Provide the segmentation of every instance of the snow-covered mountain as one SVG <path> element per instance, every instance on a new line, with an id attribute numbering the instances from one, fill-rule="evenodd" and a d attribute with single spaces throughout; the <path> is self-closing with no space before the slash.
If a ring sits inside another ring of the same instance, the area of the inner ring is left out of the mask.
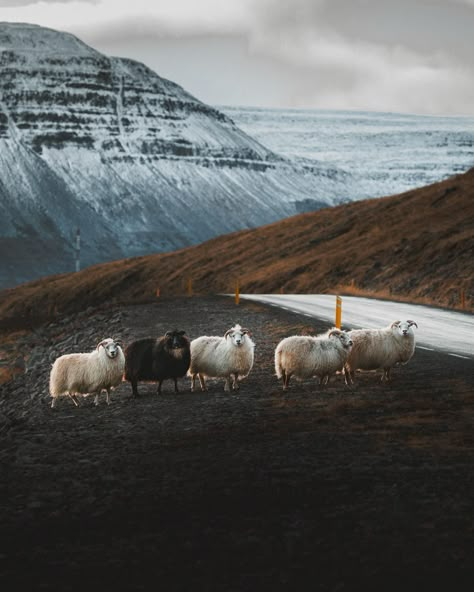
<path id="1" fill-rule="evenodd" d="M 227 232 L 272 222 L 300 211 L 336 203 L 339 189 L 346 181 L 343 173 L 325 168 L 298 166 L 272 152 L 240 130 L 229 117 L 193 97 L 176 84 L 164 79 L 139 62 L 102 55 L 72 35 L 32 25 L 0 23 L 0 248 L 2 255 L 0 286 L 8 286 L 49 273 L 73 270 L 73 242 L 78 226 L 82 236 L 81 265 L 152 252 L 174 250 Z"/>

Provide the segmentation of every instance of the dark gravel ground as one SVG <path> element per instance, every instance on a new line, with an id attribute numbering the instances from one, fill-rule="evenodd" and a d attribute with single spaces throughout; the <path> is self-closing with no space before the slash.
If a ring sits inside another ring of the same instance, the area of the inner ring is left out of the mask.
<path id="1" fill-rule="evenodd" d="M 384 386 L 371 372 L 360 376 L 355 389 L 349 390 L 338 376 L 323 390 L 314 381 L 294 382 L 284 395 L 273 371 L 273 350 L 282 336 L 326 330 L 328 325 L 285 311 L 243 301 L 238 308 L 230 298 L 193 298 L 168 300 L 65 318 L 22 338 L 27 372 L 3 387 L 0 397 L 0 569 L 2 590 L 203 590 L 207 591 L 320 590 L 467 590 L 473 588 L 473 460 L 474 375 L 472 362 L 418 349 L 409 365 L 395 370 L 393 383 Z M 172 381 L 165 382 L 162 396 L 155 395 L 156 384 L 140 384 L 141 398 L 131 399 L 131 385 L 124 383 L 112 395 L 112 405 L 95 407 L 91 396 L 77 409 L 65 398 L 51 411 L 47 388 L 51 360 L 62 353 L 91 350 L 104 336 L 122 337 L 125 341 L 183 328 L 191 339 L 203 334 L 222 334 L 236 321 L 251 329 L 256 346 L 255 368 L 236 394 L 223 393 L 223 382 L 210 382 L 209 393 L 189 393 L 189 380 L 180 380 L 181 394 L 174 394 Z"/>

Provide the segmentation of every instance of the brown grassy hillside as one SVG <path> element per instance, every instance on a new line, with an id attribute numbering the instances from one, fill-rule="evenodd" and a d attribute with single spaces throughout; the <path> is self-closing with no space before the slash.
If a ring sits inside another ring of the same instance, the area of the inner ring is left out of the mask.
<path id="1" fill-rule="evenodd" d="M 474 308 L 474 168 L 466 173 L 436 184 L 396 196 L 362 201 L 297 216 L 263 227 L 222 236 L 197 246 L 171 253 L 129 259 L 87 268 L 80 272 L 45 278 L 0 293 L 0 324 L 10 327 L 39 322 L 64 311 L 69 312 L 114 301 L 128 301 L 154 298 L 158 287 L 162 296 L 186 293 L 187 282 L 191 279 L 194 292 L 204 294 L 232 292 L 238 280 L 242 292 L 284 292 L 301 293 L 348 292 L 378 295 L 455 307 L 460 305 L 460 292 L 464 289 L 467 311 Z"/>

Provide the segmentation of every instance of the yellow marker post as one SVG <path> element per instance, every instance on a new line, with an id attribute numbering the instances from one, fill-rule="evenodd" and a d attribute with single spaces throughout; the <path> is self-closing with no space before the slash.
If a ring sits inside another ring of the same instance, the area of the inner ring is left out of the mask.
<path id="1" fill-rule="evenodd" d="M 235 302 L 237 306 L 239 304 L 240 296 L 240 290 L 239 283 L 237 280 L 235 290 Z"/>
<path id="2" fill-rule="evenodd" d="M 342 301 L 341 297 L 337 296 L 336 297 L 336 307 L 335 326 L 336 328 L 341 329 L 342 312 Z"/>
<path id="3" fill-rule="evenodd" d="M 188 279 L 187 288 L 187 294 L 188 296 L 192 296 L 193 295 L 192 278 Z"/>

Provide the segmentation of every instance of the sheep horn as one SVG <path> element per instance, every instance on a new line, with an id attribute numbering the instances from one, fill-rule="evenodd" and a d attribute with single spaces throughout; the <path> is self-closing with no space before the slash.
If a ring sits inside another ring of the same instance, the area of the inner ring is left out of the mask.
<path id="1" fill-rule="evenodd" d="M 407 320 L 407 321 L 409 325 L 410 326 L 414 325 L 417 329 L 418 327 L 417 323 L 412 320 Z"/>
<path id="2" fill-rule="evenodd" d="M 333 335 L 339 336 L 338 335 L 342 332 L 338 329 L 333 329 L 333 331 L 332 329 L 328 335 L 329 337 Z"/>
<path id="3" fill-rule="evenodd" d="M 97 349 L 96 347 L 97 351 L 100 347 L 101 346 L 105 347 L 106 340 L 103 340 L 97 344 Z"/>
<path id="4" fill-rule="evenodd" d="M 251 331 L 249 329 L 245 328 L 241 329 L 241 330 L 243 334 L 248 334 L 251 338 L 252 334 Z"/>
<path id="5" fill-rule="evenodd" d="M 401 321 L 397 320 L 398 321 L 395 321 L 391 324 L 391 328 L 394 328 L 400 325 Z"/>
<path id="6" fill-rule="evenodd" d="M 229 329 L 229 331 L 228 329 L 224 335 L 224 338 L 227 339 L 228 335 L 232 333 L 233 333 L 233 329 Z"/>
<path id="7" fill-rule="evenodd" d="M 114 340 L 115 344 L 121 346 L 119 347 L 123 347 L 123 341 L 121 339 L 118 339 Z"/>

